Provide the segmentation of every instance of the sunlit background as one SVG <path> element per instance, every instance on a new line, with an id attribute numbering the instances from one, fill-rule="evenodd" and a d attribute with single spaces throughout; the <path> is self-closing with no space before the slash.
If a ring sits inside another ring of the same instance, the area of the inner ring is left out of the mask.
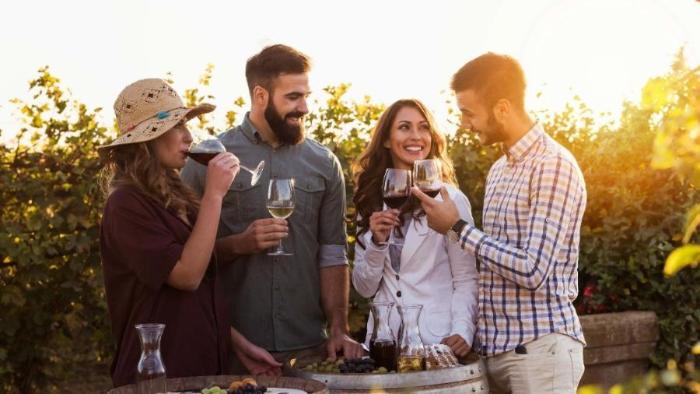
<path id="1" fill-rule="evenodd" d="M 690 66 L 700 63 L 700 3 L 695 0 L 480 1 L 380 1 L 376 0 L 332 1 L 212 1 L 118 0 L 107 1 L 47 1 L 4 2 L 0 18 L 2 69 L 0 76 L 0 127 L 3 141 L 11 137 L 17 124 L 9 98 L 27 98 L 27 81 L 34 77 L 39 66 L 48 65 L 79 100 L 93 107 L 106 107 L 105 117 L 112 120 L 111 104 L 123 86 L 137 79 L 172 73 L 178 91 L 194 86 L 208 63 L 216 65 L 210 91 L 219 107 L 213 121 L 222 125 L 224 109 L 230 109 L 235 98 L 247 95 L 244 74 L 245 60 L 268 44 L 285 43 L 306 52 L 313 60 L 312 86 L 319 100 L 324 85 L 352 82 L 351 97 L 371 96 L 375 101 L 387 103 L 407 96 L 422 98 L 437 115 L 445 129 L 450 77 L 463 63 L 487 50 L 511 54 L 522 62 L 529 80 L 528 103 L 531 110 L 560 109 L 576 94 L 595 111 L 618 114 L 624 100 L 638 100 L 640 89 L 649 77 L 667 72 L 677 50 L 683 46 Z"/>

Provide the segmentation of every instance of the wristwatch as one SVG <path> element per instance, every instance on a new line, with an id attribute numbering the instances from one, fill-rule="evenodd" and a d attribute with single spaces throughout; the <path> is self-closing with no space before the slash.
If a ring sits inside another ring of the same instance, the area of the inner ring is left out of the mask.
<path id="1" fill-rule="evenodd" d="M 459 240 L 461 232 L 467 224 L 467 222 L 461 219 L 459 219 L 447 232 L 448 239 L 451 241 L 456 242 Z"/>

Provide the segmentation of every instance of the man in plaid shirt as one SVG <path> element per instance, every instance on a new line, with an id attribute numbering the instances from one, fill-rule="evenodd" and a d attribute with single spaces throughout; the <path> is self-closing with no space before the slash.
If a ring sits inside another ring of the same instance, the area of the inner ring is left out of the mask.
<path id="1" fill-rule="evenodd" d="M 531 119 L 524 107 L 525 83 L 524 73 L 516 60 L 509 56 L 487 53 L 465 64 L 454 76 L 452 84 L 462 116 L 462 126 L 478 135 L 482 145 L 500 143 L 504 154 L 491 168 L 487 177 L 482 231 L 459 218 L 457 210 L 444 189 L 440 198 L 433 199 L 414 188 L 413 192 L 421 201 L 431 228 L 460 243 L 463 249 L 475 254 L 480 265 L 478 349 L 485 358 L 491 393 L 575 393 L 584 369 L 583 350 L 585 342 L 578 317 L 572 304 L 578 293 L 578 260 L 580 228 L 586 202 L 585 182 L 575 158 L 563 147 L 546 134 L 540 125 Z"/>

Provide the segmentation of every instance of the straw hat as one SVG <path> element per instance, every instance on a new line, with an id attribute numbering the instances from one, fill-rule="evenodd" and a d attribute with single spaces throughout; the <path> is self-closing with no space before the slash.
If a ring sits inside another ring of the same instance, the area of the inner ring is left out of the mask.
<path id="1" fill-rule="evenodd" d="M 125 88 L 120 94 L 114 104 L 114 110 L 116 115 L 120 136 L 111 143 L 97 148 L 101 151 L 117 146 L 138 143 L 152 140 L 162 135 L 183 120 L 187 121 L 199 115 L 213 111 L 215 106 L 204 102 L 192 108 L 186 108 L 182 100 L 175 90 L 162 79 L 144 79 L 133 83 Z"/>

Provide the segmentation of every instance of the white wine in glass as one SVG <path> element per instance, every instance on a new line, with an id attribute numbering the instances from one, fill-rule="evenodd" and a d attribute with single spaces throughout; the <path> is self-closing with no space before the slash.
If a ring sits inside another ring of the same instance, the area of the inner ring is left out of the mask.
<path id="1" fill-rule="evenodd" d="M 269 212 L 273 217 L 281 219 L 286 219 L 293 214 L 295 204 L 294 199 L 294 178 L 289 179 L 271 179 L 269 184 L 267 202 L 267 208 Z M 290 256 L 292 253 L 285 251 L 282 244 L 282 240 L 280 240 L 278 246 L 266 254 L 273 256 Z"/>
<path id="2" fill-rule="evenodd" d="M 275 218 L 282 219 L 287 219 L 293 212 L 294 211 L 294 207 L 282 207 L 268 206 L 268 210 L 271 215 Z"/>

